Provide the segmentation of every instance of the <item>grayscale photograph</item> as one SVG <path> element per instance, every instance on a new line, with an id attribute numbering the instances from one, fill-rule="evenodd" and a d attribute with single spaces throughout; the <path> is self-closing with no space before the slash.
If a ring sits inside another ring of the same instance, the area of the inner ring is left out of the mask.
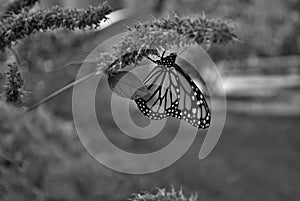
<path id="1" fill-rule="evenodd" d="M 93 0 L 0 0 L 0 201 L 300 201 L 300 0 Z"/>

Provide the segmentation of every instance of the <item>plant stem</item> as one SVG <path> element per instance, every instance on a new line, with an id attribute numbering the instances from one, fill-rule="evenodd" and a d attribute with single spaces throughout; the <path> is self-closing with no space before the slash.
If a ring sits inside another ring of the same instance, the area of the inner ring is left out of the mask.
<path id="1" fill-rule="evenodd" d="M 85 81 L 98 74 L 96 73 L 98 72 L 94 72 L 92 73 L 91 73 L 73 82 L 58 90 L 44 99 L 35 104 L 26 111 L 27 112 L 29 112 L 35 109 L 41 105 L 47 102 L 52 99 L 58 95 L 80 83 Z"/>
<path id="2" fill-rule="evenodd" d="M 11 48 L 9 48 L 10 52 L 13 54 L 15 58 L 17 63 L 18 63 L 19 66 L 21 66 L 21 59 L 18 53 L 15 49 Z"/>

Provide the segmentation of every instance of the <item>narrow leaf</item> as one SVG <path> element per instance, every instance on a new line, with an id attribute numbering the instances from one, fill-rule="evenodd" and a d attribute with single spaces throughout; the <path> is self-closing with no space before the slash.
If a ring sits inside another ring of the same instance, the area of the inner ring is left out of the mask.
<path id="1" fill-rule="evenodd" d="M 108 76 L 108 81 L 109 85 L 113 92 L 122 97 L 134 100 L 148 95 L 150 92 L 139 78 L 132 73 L 131 72 L 123 71 L 119 71 L 121 72 L 114 73 Z"/>

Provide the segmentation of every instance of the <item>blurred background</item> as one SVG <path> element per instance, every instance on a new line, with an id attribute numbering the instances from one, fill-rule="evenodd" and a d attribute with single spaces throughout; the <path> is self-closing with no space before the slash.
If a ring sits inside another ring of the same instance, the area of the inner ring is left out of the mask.
<path id="1" fill-rule="evenodd" d="M 125 200 L 131 193 L 158 187 L 166 187 L 173 185 L 177 188 L 182 187 L 187 194 L 197 192 L 200 200 L 251 200 L 260 201 L 299 200 L 300 194 L 300 124 L 300 1 L 296 0 L 199 0 L 154 0 L 150 1 L 128 0 L 110 0 L 108 2 L 116 12 L 111 15 L 111 24 L 99 31 L 81 33 L 58 30 L 54 32 L 38 34 L 23 41 L 17 48 L 24 63 L 22 70 L 26 82 L 25 87 L 29 93 L 26 105 L 30 106 L 48 95 L 73 81 L 80 65 L 75 65 L 55 71 L 55 69 L 68 63 L 78 55 L 91 50 L 107 39 L 126 30 L 125 25 L 131 25 L 135 20 L 151 19 L 150 14 L 156 17 L 167 16 L 172 10 L 182 16 L 196 17 L 204 13 L 209 17 L 226 19 L 233 22 L 240 41 L 223 47 L 213 46 L 207 51 L 221 72 L 226 91 L 228 104 L 227 118 L 222 136 L 214 151 L 204 160 L 198 160 L 197 156 L 204 137 L 201 131 L 190 150 L 177 162 L 169 168 L 152 174 L 137 176 L 122 174 L 109 170 L 92 159 L 80 143 L 72 122 L 72 89 L 58 96 L 33 113 L 25 117 L 5 106 L 1 106 L 0 123 L 0 133 L 7 133 L 1 139 L 0 150 L 8 156 L 21 157 L 28 159 L 21 172 L 0 165 L 0 199 L 16 200 Z M 103 98 L 97 97 L 100 120 L 114 133 L 109 139 L 119 146 L 130 151 L 142 152 L 146 150 L 155 150 L 170 142 L 173 138 L 172 132 L 164 131 L 158 139 L 145 143 L 121 135 L 110 118 L 104 118 L 111 115 L 106 105 L 112 93 L 104 80 L 98 85 Z M 40 8 L 55 5 L 71 8 L 85 8 L 90 5 L 96 6 L 103 1 L 97 0 L 41 0 Z M 13 56 L 0 54 L 1 72 L 5 71 L 5 61 Z M 0 74 L 1 85 L 4 77 Z"/>

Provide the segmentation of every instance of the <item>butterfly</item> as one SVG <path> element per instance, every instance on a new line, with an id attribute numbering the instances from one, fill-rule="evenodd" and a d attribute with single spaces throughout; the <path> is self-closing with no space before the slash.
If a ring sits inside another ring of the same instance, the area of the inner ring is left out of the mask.
<path id="1" fill-rule="evenodd" d="M 165 51 L 160 59 L 156 60 L 146 57 L 157 65 L 144 80 L 144 84 L 151 93 L 141 98 L 136 99 L 135 102 L 142 114 L 148 117 L 152 120 L 160 120 L 167 117 L 173 117 L 184 120 L 193 126 L 199 129 L 207 129 L 210 125 L 211 119 L 211 115 L 209 107 L 202 92 L 201 91 L 189 75 L 178 65 L 176 63 L 177 53 L 172 53 L 165 57 L 164 58 Z"/>

